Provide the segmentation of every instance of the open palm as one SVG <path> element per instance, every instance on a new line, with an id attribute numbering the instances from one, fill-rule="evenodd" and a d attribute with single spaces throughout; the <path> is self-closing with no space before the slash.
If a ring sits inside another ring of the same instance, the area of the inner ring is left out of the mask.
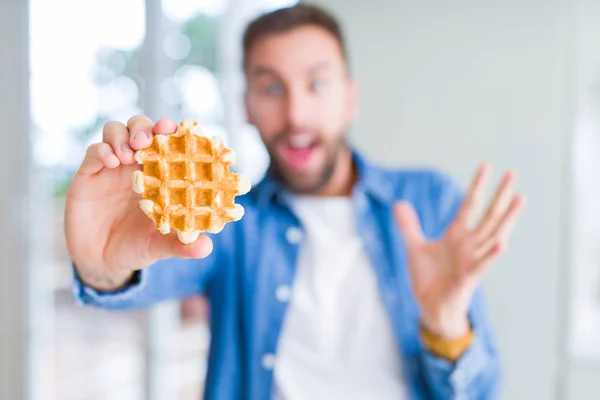
<path id="1" fill-rule="evenodd" d="M 467 315 L 472 296 L 484 272 L 506 247 L 507 241 L 525 201 L 523 194 L 513 195 L 516 176 L 512 171 L 507 173 L 482 218 L 477 222 L 476 218 L 483 205 L 483 194 L 492 168 L 487 164 L 483 164 L 480 168 L 455 218 L 451 223 L 442 237 L 432 241 L 425 238 L 418 218 L 412 206 L 406 202 L 399 202 L 395 209 L 395 217 L 404 235 L 408 257 L 413 291 L 423 313 L 422 322 L 429 331 L 444 337 L 459 337 L 469 329 Z"/>

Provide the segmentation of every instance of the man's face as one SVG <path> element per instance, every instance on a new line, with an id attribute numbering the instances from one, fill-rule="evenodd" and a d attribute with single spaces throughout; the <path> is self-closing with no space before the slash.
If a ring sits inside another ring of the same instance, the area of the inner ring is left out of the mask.
<path id="1" fill-rule="evenodd" d="M 348 127 L 356 112 L 356 90 L 347 73 L 346 64 L 339 44 L 334 36 L 323 28 L 312 26 L 304 26 L 283 33 L 270 35 L 259 40 L 252 48 L 247 58 L 246 74 L 247 78 L 246 106 L 248 119 L 259 131 L 271 158 L 271 169 L 291 190 L 301 193 L 315 193 L 329 181 L 340 155 L 345 149 L 345 138 Z"/>

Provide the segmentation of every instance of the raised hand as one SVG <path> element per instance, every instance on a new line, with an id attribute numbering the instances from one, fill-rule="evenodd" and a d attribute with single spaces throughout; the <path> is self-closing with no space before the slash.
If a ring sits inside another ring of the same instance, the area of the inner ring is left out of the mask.
<path id="1" fill-rule="evenodd" d="M 492 167 L 484 163 L 479 169 L 471 186 L 455 218 L 441 238 L 433 241 L 425 238 L 418 218 L 412 206 L 406 202 L 399 202 L 395 208 L 395 216 L 404 237 L 408 254 L 409 266 L 414 294 L 422 310 L 422 325 L 430 332 L 442 338 L 457 338 L 467 333 L 470 328 L 467 314 L 475 288 L 490 265 L 504 250 L 520 211 L 526 202 L 522 194 L 513 194 L 516 175 L 513 171 L 507 172 L 482 218 L 477 222 L 477 216 L 484 206 L 483 195 Z"/>

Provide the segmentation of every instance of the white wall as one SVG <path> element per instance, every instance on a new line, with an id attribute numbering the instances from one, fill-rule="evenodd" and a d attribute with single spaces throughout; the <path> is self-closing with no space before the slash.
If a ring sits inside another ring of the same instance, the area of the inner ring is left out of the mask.
<path id="1" fill-rule="evenodd" d="M 481 160 L 492 160 L 500 171 L 513 166 L 520 174 L 520 186 L 528 196 L 529 204 L 514 235 L 510 250 L 487 276 L 486 285 L 492 318 L 497 330 L 506 367 L 504 399 L 545 399 L 562 398 L 565 361 L 562 351 L 565 334 L 567 272 L 564 266 L 568 258 L 569 203 L 570 143 L 573 115 L 572 9 L 566 1 L 448 1 L 320 0 L 343 20 L 346 29 L 353 69 L 362 93 L 362 114 L 353 131 L 355 142 L 372 157 L 385 164 L 402 165 L 431 165 L 443 168 L 466 185 Z"/>

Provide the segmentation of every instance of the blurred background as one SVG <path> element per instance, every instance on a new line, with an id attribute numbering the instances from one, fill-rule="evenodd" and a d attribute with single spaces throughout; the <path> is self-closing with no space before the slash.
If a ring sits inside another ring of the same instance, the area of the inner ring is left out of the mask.
<path id="1" fill-rule="evenodd" d="M 2 124 L 0 223 L 0 399 L 113 399 L 199 399 L 203 389 L 209 335 L 205 320 L 206 306 L 200 297 L 162 304 L 148 311 L 112 312 L 75 306 L 70 295 L 71 272 L 62 229 L 65 190 L 88 145 L 100 139 L 102 124 L 113 119 L 124 121 L 141 112 L 153 118 L 196 118 L 209 133 L 222 136 L 238 153 L 239 169 L 259 181 L 269 160 L 254 129 L 244 122 L 240 39 L 245 24 L 259 13 L 296 3 L 292 0 L 28 0 L 0 0 L 0 120 Z M 497 331 L 505 365 L 504 399 L 596 400 L 600 375 L 600 0 L 506 0 L 452 1 L 319 0 L 340 18 L 346 30 L 353 72 L 361 91 L 361 116 L 351 132 L 352 141 L 370 157 L 386 165 L 421 165 L 442 168 L 466 185 L 479 162 L 490 159 L 497 167 L 496 176 L 509 167 L 516 169 L 529 201 L 509 250 L 485 280 L 491 316 Z"/>

